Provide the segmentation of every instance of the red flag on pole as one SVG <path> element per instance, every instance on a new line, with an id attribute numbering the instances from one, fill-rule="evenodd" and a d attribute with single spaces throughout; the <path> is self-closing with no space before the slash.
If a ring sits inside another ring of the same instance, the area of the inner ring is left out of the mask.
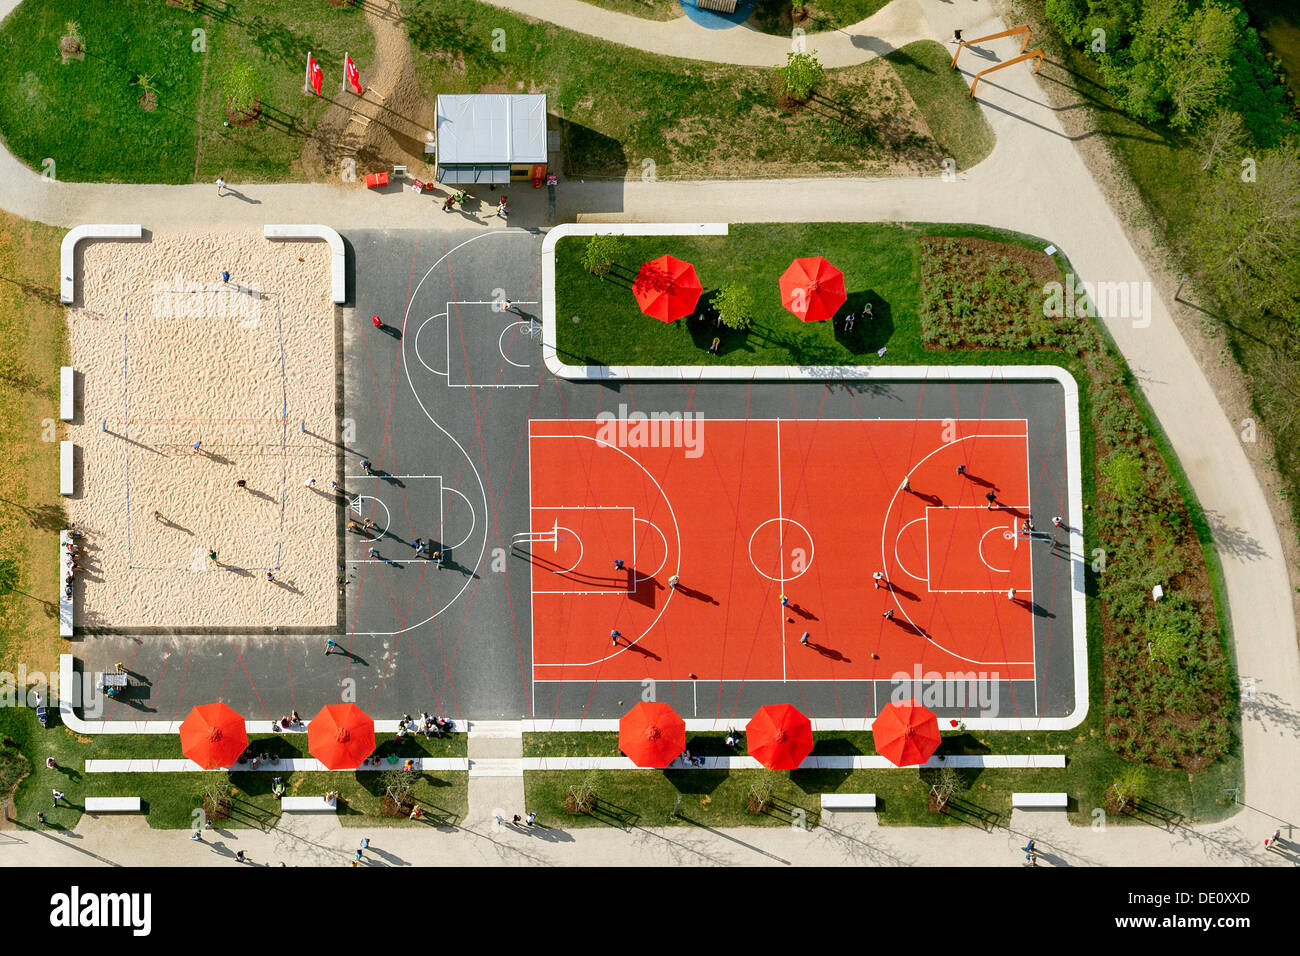
<path id="1" fill-rule="evenodd" d="M 355 93 L 359 96 L 363 94 L 363 90 L 360 79 L 359 72 L 355 63 L 346 52 L 345 54 L 344 69 L 346 81 L 352 88 Z"/>
<path id="2" fill-rule="evenodd" d="M 320 97 L 323 81 L 323 73 L 319 65 L 314 59 L 313 55 L 309 52 L 308 56 L 306 77 L 307 85 Z"/>

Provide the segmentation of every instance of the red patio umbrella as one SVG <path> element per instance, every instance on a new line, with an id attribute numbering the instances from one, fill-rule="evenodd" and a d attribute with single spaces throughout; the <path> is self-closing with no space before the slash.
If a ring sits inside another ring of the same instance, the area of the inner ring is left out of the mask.
<path id="1" fill-rule="evenodd" d="M 180 730 L 181 749 L 185 756 L 207 770 L 212 770 L 233 765 L 249 744 L 244 719 L 223 702 L 195 706 L 182 724 Z"/>
<path id="2" fill-rule="evenodd" d="M 928 760 L 939 746 L 941 739 L 936 716 L 933 712 L 913 701 L 886 704 L 871 726 L 876 751 L 898 766 L 920 765 Z"/>
<path id="3" fill-rule="evenodd" d="M 789 704 L 763 705 L 748 723 L 746 730 L 746 739 L 749 753 L 769 770 L 796 770 L 814 747 L 810 720 Z"/>
<path id="4" fill-rule="evenodd" d="M 639 767 L 666 768 L 685 748 L 685 722 L 668 704 L 659 702 L 640 702 L 620 719 L 619 742 L 620 750 Z"/>
<path id="5" fill-rule="evenodd" d="M 373 720 L 353 703 L 326 705 L 308 724 L 309 752 L 330 770 L 355 769 L 374 752 L 376 745 Z"/>
<path id="6" fill-rule="evenodd" d="M 824 321 L 832 318 L 836 312 L 847 300 L 843 273 L 821 256 L 795 259 L 780 279 L 780 287 L 783 305 L 803 321 Z"/>
<path id="7" fill-rule="evenodd" d="M 631 288 L 640 308 L 646 314 L 666 322 L 670 322 L 692 313 L 702 292 L 702 285 L 692 265 L 666 254 L 642 265 Z"/>

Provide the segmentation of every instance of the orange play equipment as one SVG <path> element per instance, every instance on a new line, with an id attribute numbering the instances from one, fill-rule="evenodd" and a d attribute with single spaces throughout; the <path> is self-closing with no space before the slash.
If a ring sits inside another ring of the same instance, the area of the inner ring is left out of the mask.
<path id="1" fill-rule="evenodd" d="M 955 70 L 961 50 L 967 45 L 1017 34 L 1022 34 L 1020 55 L 977 73 L 972 80 L 969 96 L 973 97 L 980 78 L 991 72 L 1031 59 L 1035 59 L 1034 72 L 1038 71 L 1044 56 L 1041 48 L 1026 53 L 1025 49 L 1030 39 L 1030 28 L 1026 23 L 1014 28 L 978 38 L 960 41 L 955 52 L 951 65 Z"/>

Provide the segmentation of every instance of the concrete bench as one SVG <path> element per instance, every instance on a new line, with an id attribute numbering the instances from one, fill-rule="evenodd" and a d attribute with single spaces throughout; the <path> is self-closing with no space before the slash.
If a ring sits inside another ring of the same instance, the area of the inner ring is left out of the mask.
<path id="1" fill-rule="evenodd" d="M 78 243 L 84 239 L 142 239 L 143 231 L 141 225 L 115 224 L 78 225 L 67 232 L 61 244 L 61 272 L 60 299 L 63 304 L 71 304 L 75 299 L 75 250 Z"/>
<path id="2" fill-rule="evenodd" d="M 281 811 L 288 812 L 337 812 L 337 804 L 326 802 L 323 796 L 312 797 L 286 796 L 280 799 Z"/>
<path id="3" fill-rule="evenodd" d="M 1012 808 L 1027 809 L 1066 809 L 1068 805 L 1068 793 L 1043 792 L 1041 793 L 1012 793 Z"/>
<path id="4" fill-rule="evenodd" d="M 63 583 L 71 569 L 71 561 L 64 546 L 72 540 L 67 530 L 62 530 L 60 534 L 59 545 L 60 570 L 59 605 L 59 625 L 61 637 L 72 637 L 74 625 L 74 605 L 72 600 L 66 598 Z"/>
<path id="5" fill-rule="evenodd" d="M 139 797 L 85 797 L 85 812 L 141 812 L 141 801 Z"/>
<path id="6" fill-rule="evenodd" d="M 74 369 L 69 366 L 65 366 L 61 368 L 60 383 L 60 419 L 65 422 L 73 420 L 75 399 L 74 392 Z"/>
<path id="7" fill-rule="evenodd" d="M 74 494 L 75 488 L 74 463 L 74 442 L 63 439 L 60 443 L 60 494 L 64 496 L 70 496 Z"/>
<path id="8" fill-rule="evenodd" d="M 838 809 L 865 809 L 872 810 L 876 809 L 877 803 L 876 795 L 871 793 L 823 793 L 821 797 L 821 806 L 823 810 Z"/>
<path id="9" fill-rule="evenodd" d="M 333 303 L 341 304 L 346 301 L 346 261 L 345 248 L 341 236 L 332 228 L 322 225 L 299 225 L 269 224 L 264 226 L 264 237 L 269 240 L 293 240 L 318 239 L 327 242 L 331 248 L 332 298 Z"/>

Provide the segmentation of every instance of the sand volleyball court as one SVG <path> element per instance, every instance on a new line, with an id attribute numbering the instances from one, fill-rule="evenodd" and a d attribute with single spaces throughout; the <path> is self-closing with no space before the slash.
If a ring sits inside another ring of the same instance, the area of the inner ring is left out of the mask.
<path id="1" fill-rule="evenodd" d="M 156 233 L 141 242 L 89 241 L 82 246 L 81 304 L 69 311 L 72 365 L 82 375 L 82 413 L 69 432 L 81 456 L 77 495 L 68 502 L 70 517 L 86 535 L 86 569 L 76 584 L 77 626 L 123 628 L 249 628 L 334 626 L 337 613 L 337 534 L 340 499 L 330 484 L 337 479 L 335 305 L 331 302 L 328 247 L 322 242 L 268 242 L 259 231 Z"/>

